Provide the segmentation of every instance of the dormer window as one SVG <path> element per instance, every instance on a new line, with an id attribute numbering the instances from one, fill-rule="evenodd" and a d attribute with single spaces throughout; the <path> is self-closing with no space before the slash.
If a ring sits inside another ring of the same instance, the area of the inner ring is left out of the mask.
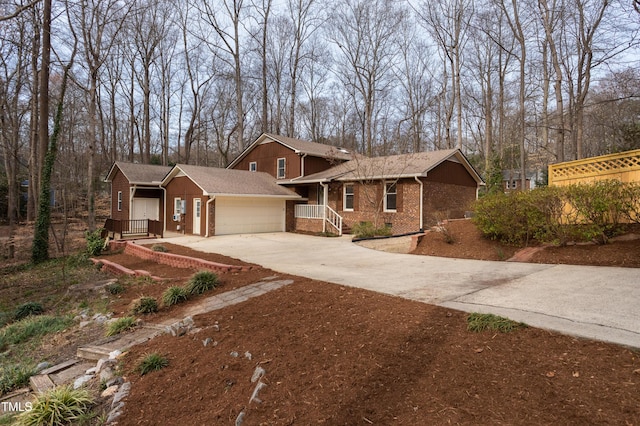
<path id="1" fill-rule="evenodd" d="M 249 163 L 249 171 L 254 172 L 258 171 L 257 170 L 257 162 L 254 161 Z"/>

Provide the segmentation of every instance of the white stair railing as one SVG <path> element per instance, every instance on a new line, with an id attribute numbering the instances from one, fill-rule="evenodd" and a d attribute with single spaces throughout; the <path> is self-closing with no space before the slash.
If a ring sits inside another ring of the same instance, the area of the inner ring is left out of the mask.
<path id="1" fill-rule="evenodd" d="M 341 236 L 342 234 L 342 226 L 343 218 L 334 210 L 328 206 L 326 206 L 326 215 L 325 220 L 331 225 L 338 231 L 338 235 Z"/>
<path id="2" fill-rule="evenodd" d="M 328 206 L 313 204 L 297 204 L 295 207 L 295 218 L 318 219 L 328 222 L 331 226 L 337 230 L 339 235 L 342 236 L 342 230 L 343 218 L 334 210 Z"/>

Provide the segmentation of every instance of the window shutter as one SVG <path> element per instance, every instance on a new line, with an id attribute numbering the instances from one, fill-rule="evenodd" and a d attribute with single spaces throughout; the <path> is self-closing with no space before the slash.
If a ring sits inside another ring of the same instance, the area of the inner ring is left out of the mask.
<path id="1" fill-rule="evenodd" d="M 354 183 L 354 188 L 353 205 L 353 209 L 354 211 L 358 211 L 359 209 L 359 204 L 360 184 L 356 183 Z"/>
<path id="2" fill-rule="evenodd" d="M 398 181 L 396 184 L 396 193 L 397 191 L 396 198 L 396 212 L 400 213 L 403 209 L 403 187 L 404 185 Z"/>

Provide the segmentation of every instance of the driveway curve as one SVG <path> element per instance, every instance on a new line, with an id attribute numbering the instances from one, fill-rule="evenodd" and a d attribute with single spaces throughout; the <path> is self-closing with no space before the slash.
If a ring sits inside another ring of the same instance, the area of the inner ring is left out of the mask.
<path id="1" fill-rule="evenodd" d="M 211 238 L 188 236 L 173 237 L 163 240 L 206 252 L 218 253 L 261 265 L 272 270 L 374 291 L 469 312 L 493 313 L 534 326 L 576 336 L 611 342 L 640 349 L 640 271 L 633 268 L 599 267 L 466 260 L 381 252 L 359 246 L 350 241 L 350 237 L 326 238 L 287 233 L 218 236 Z"/>

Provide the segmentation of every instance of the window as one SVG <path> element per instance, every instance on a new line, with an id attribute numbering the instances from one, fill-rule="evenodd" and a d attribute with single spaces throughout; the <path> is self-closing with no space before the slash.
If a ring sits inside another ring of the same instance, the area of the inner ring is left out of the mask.
<path id="1" fill-rule="evenodd" d="M 177 216 L 181 214 L 182 212 L 182 203 L 180 198 L 174 198 L 174 216 Z"/>
<path id="2" fill-rule="evenodd" d="M 285 178 L 285 174 L 286 168 L 285 170 L 286 163 L 285 158 L 278 158 L 277 163 L 277 177 L 278 179 Z"/>
<path id="3" fill-rule="evenodd" d="M 344 187 L 344 205 L 343 210 L 348 211 L 353 211 L 354 209 L 354 185 L 352 184 L 345 184 Z"/>
<path id="4" fill-rule="evenodd" d="M 250 162 L 249 165 L 249 171 L 254 172 L 258 171 L 257 170 L 257 162 Z"/>
<path id="5" fill-rule="evenodd" d="M 117 211 L 122 211 L 122 191 L 118 191 L 117 196 Z"/>
<path id="6" fill-rule="evenodd" d="M 385 183 L 384 211 L 396 211 L 397 194 L 397 190 L 396 183 Z"/>

